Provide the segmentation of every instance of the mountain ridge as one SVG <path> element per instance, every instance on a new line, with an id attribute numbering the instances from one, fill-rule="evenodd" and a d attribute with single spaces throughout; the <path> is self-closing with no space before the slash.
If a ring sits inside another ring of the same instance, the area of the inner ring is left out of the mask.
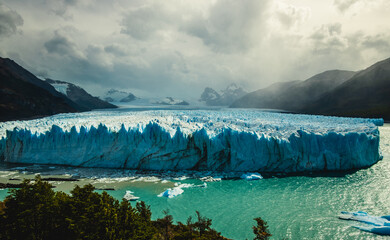
<path id="1" fill-rule="evenodd" d="M 355 74 L 355 72 L 342 70 L 328 70 L 315 75 L 303 81 L 298 80 L 286 82 L 275 83 L 267 87 L 250 93 L 235 101 L 231 106 L 234 108 L 263 108 L 280 109 L 288 111 L 300 111 L 302 106 L 304 106 L 314 99 L 318 98 L 324 94 L 347 80 Z"/>
<path id="2" fill-rule="evenodd" d="M 306 106 L 301 111 L 305 113 L 354 117 L 384 118 L 386 121 L 390 121 L 390 58 L 378 62 L 357 73 L 350 79 L 312 103 Z"/>
<path id="3" fill-rule="evenodd" d="M 272 85 L 247 94 L 230 105 L 233 108 L 253 108 L 276 109 L 290 111 L 294 113 L 325 115 L 349 117 L 357 117 L 380 118 L 390 121 L 390 58 L 375 63 L 365 69 L 356 72 L 341 70 L 329 70 L 313 76 L 303 81 L 281 82 Z"/>
<path id="4" fill-rule="evenodd" d="M 11 59 L 0 57 L 0 121 L 5 121 L 38 118 L 59 113 L 76 112 L 81 111 L 78 105 L 66 97 L 59 93 L 49 84 L 39 79 Z"/>
<path id="5" fill-rule="evenodd" d="M 95 109 L 111 108 L 115 108 L 118 107 L 114 105 L 91 95 L 82 88 L 74 84 L 65 81 L 49 79 L 44 80 L 52 85 L 58 91 L 65 95 L 74 102 L 83 108 L 84 111 L 87 111 Z M 61 85 L 62 85 L 64 89 L 61 89 Z"/>

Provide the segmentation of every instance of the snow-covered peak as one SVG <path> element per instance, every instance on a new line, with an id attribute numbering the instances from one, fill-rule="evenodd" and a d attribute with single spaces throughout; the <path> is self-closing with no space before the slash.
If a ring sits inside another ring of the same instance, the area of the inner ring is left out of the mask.
<path id="1" fill-rule="evenodd" d="M 134 100 L 137 99 L 134 94 L 133 94 L 129 92 L 113 89 L 111 89 L 107 91 L 104 96 L 102 96 L 103 99 L 109 102 L 129 102 Z"/>
<path id="2" fill-rule="evenodd" d="M 229 85 L 226 89 L 226 91 L 234 91 L 241 88 L 241 86 L 240 88 L 237 84 L 233 83 Z"/>
<path id="3" fill-rule="evenodd" d="M 69 89 L 69 84 L 67 83 L 53 83 L 51 84 L 56 90 L 57 91 L 65 95 L 67 95 L 68 87 Z"/>
<path id="4" fill-rule="evenodd" d="M 234 102 L 234 101 L 248 93 L 248 92 L 241 87 L 234 83 L 233 83 L 229 85 L 224 89 L 219 91 L 219 92 L 209 87 L 206 87 L 201 96 L 200 101 L 204 102 L 208 105 L 216 106 L 217 105 L 223 105 L 227 106 Z"/>
<path id="5" fill-rule="evenodd" d="M 189 103 L 183 100 L 177 99 L 171 97 L 167 97 L 161 100 L 156 101 L 155 104 L 168 105 L 189 105 Z"/>

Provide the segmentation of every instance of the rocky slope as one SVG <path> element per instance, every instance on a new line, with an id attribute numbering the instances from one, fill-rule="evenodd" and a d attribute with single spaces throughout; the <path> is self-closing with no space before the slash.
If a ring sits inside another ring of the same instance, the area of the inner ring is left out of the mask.
<path id="1" fill-rule="evenodd" d="M 49 84 L 37 78 L 31 73 L 10 59 L 4 58 L 0 58 L 0 121 L 16 120 L 34 118 L 60 113 L 81 111 L 82 109 L 75 103 L 57 91 Z"/>

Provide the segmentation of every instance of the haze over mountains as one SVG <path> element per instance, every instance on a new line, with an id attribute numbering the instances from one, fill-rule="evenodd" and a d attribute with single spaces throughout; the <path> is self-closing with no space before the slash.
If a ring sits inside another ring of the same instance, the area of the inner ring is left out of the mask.
<path id="1" fill-rule="evenodd" d="M 325 93 L 330 91 L 350 78 L 355 74 L 355 72 L 338 70 L 331 70 L 315 75 L 304 81 L 295 81 L 276 83 L 268 87 L 250 93 L 244 96 L 233 103 L 230 107 L 255 108 L 259 108 L 280 109 L 288 111 L 299 111 L 304 106 L 317 99 Z"/>
<path id="2" fill-rule="evenodd" d="M 390 58 L 379 62 L 364 70 L 357 72 L 334 70 L 324 72 L 316 75 L 304 81 L 283 82 L 274 84 L 266 88 L 252 92 L 232 103 L 231 107 L 238 108 L 254 108 L 277 109 L 300 113 L 317 114 L 352 117 L 380 117 L 390 121 Z"/>
<path id="3" fill-rule="evenodd" d="M 209 106 L 229 106 L 235 108 L 251 108 L 276 109 L 300 113 L 355 117 L 368 117 L 383 118 L 388 121 L 390 120 L 390 58 L 373 65 L 364 70 L 356 72 L 341 70 L 329 70 L 313 76 L 306 80 L 275 83 L 265 88 L 249 93 L 234 83 L 229 85 L 226 89 L 219 91 L 206 87 L 199 101 L 205 102 Z M 58 113 L 84 111 L 101 108 L 112 108 L 116 106 L 91 95 L 81 88 L 71 83 L 48 79 L 44 82 L 10 59 L 0 58 L 0 105 L 1 121 L 40 117 Z M 128 102 L 137 99 L 132 93 L 111 89 L 106 94 L 107 100 L 122 102 Z M 175 105 L 188 105 L 187 101 L 170 97 L 154 102 L 154 104 Z"/>
<path id="4" fill-rule="evenodd" d="M 303 107 L 302 112 L 314 114 L 319 114 L 339 116 L 362 117 L 381 117 L 388 121 L 390 120 L 390 57 L 388 59 L 378 62 L 364 70 L 357 73 L 352 77 L 332 90 L 323 95 L 315 101 Z"/>

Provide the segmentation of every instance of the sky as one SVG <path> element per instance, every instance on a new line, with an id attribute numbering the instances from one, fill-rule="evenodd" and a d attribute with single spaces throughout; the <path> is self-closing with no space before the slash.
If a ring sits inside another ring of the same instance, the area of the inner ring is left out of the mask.
<path id="1" fill-rule="evenodd" d="M 226 88 L 230 83 L 236 83 L 250 92 L 265 87 L 275 82 L 307 79 L 313 75 L 331 69 L 360 70 L 376 62 L 390 57 L 390 1 L 386 0 L 194 0 L 81 0 L 0 0 L 0 56 L 12 59 L 39 77 L 67 81 L 81 86 L 94 95 L 99 95 L 111 88 L 131 91 L 140 97 L 159 97 L 198 98 L 206 86 L 217 90 Z"/>

